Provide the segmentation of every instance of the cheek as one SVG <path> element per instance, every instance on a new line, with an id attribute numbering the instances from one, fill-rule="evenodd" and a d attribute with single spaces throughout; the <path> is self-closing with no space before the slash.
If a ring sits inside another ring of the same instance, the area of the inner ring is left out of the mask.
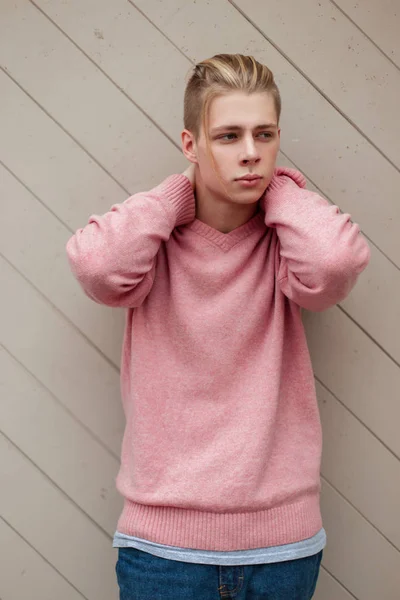
<path id="1" fill-rule="evenodd" d="M 220 174 L 223 179 L 228 180 L 232 179 L 232 173 L 236 173 L 238 160 L 237 149 L 235 149 L 233 144 L 231 145 L 221 146 L 214 149 L 213 152 L 216 165 Z"/>
<path id="2" fill-rule="evenodd" d="M 232 158 L 229 153 L 219 148 L 213 148 L 213 154 L 216 167 L 220 175 L 224 179 L 229 179 L 232 171 Z M 203 180 L 207 183 L 219 184 L 219 181 L 213 167 L 212 160 L 204 152 L 200 152 L 198 156 L 200 168 Z"/>
<path id="3" fill-rule="evenodd" d="M 278 138 L 275 145 L 274 145 L 272 154 L 273 154 L 274 159 L 276 159 L 278 155 L 280 148 L 280 139 Z"/>

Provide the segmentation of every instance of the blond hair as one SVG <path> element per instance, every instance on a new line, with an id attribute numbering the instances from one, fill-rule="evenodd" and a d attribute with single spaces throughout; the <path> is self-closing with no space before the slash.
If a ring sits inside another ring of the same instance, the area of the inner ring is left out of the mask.
<path id="1" fill-rule="evenodd" d="M 198 141 L 202 124 L 206 142 L 207 154 L 211 158 L 214 170 L 219 177 L 211 149 L 209 135 L 209 112 L 211 101 L 218 96 L 225 95 L 234 91 L 241 91 L 249 94 L 254 93 L 266 92 L 271 95 L 275 107 L 278 126 L 281 112 L 281 97 L 272 72 L 267 66 L 256 61 L 254 57 L 240 54 L 218 54 L 196 64 L 187 83 L 184 95 L 184 128 L 192 132 L 196 141 Z"/>

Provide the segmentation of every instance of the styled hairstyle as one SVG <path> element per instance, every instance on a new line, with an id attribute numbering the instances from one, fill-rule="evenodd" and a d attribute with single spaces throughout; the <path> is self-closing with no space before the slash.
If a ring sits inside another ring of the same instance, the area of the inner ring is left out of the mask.
<path id="1" fill-rule="evenodd" d="M 234 91 L 241 91 L 249 94 L 254 93 L 266 92 L 270 94 L 275 106 L 278 126 L 281 113 L 281 97 L 272 72 L 267 66 L 260 63 L 252 56 L 237 54 L 218 54 L 196 64 L 187 83 L 184 95 L 184 128 L 192 132 L 196 141 L 198 141 L 202 124 L 206 142 L 207 154 L 211 158 L 214 170 L 218 174 L 214 158 L 211 151 L 209 135 L 209 112 L 211 101 L 218 96 L 222 96 Z"/>

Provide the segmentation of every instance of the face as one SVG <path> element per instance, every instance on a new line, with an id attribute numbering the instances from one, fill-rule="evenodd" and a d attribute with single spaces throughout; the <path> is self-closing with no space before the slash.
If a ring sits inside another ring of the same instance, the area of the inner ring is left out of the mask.
<path id="1" fill-rule="evenodd" d="M 193 162 L 198 164 L 198 171 L 195 178 L 200 177 L 202 187 L 214 196 L 238 204 L 249 204 L 257 202 L 271 181 L 280 145 L 280 130 L 277 125 L 277 117 L 272 97 L 267 93 L 255 93 L 248 95 L 242 92 L 234 92 L 215 98 L 211 103 L 209 117 L 209 133 L 211 149 L 220 175 L 223 180 L 226 190 L 214 172 L 211 160 L 207 155 L 205 135 L 202 129 L 197 144 L 191 133 L 186 130 L 182 133 L 183 149 L 186 156 Z M 255 174 L 261 176 L 251 184 L 241 182 L 237 179 L 247 174 Z"/>

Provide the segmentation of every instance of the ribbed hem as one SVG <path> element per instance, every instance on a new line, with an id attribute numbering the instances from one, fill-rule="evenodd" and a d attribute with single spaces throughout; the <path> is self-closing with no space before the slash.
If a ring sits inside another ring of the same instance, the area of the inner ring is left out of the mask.
<path id="1" fill-rule="evenodd" d="M 184 225 L 194 220 L 196 209 L 194 193 L 192 186 L 188 178 L 182 174 L 174 174 L 167 177 L 155 190 L 168 198 L 169 203 L 173 206 L 176 214 L 176 219 L 175 226 Z"/>
<path id="2" fill-rule="evenodd" d="M 148 506 L 126 500 L 116 529 L 121 533 L 162 544 L 188 548 L 218 551 L 227 551 L 251 549 L 287 544 L 306 539 L 316 534 L 322 528 L 322 519 L 320 509 L 320 498 L 319 493 L 296 503 L 254 512 L 219 513 L 163 506 Z"/>

